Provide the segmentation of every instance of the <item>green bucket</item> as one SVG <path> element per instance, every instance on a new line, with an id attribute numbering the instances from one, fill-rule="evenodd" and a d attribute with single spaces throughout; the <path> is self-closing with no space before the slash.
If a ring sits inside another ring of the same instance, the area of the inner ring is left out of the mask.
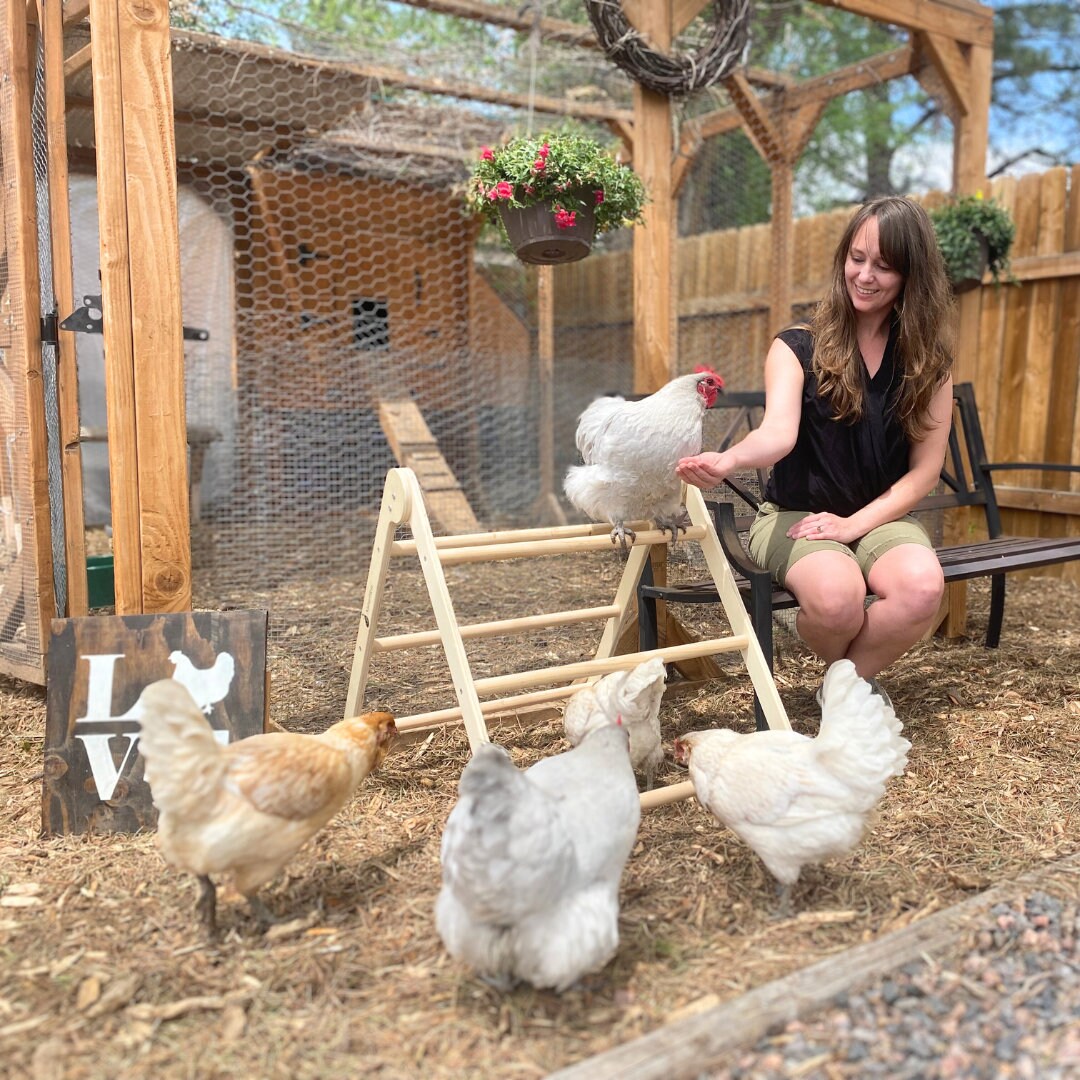
<path id="1" fill-rule="evenodd" d="M 112 555 L 97 555 L 87 557 L 88 606 L 91 608 L 113 606 L 115 602 L 114 583 L 114 559 Z"/>

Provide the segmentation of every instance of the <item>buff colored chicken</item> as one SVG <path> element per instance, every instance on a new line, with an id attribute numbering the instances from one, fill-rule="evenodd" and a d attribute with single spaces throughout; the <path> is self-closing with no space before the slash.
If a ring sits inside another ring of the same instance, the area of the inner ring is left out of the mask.
<path id="1" fill-rule="evenodd" d="M 804 865 L 847 854 L 861 841 L 869 816 L 882 797 L 888 780 L 903 773 L 911 743 L 901 736 L 902 726 L 891 709 L 856 672 L 852 662 L 843 659 L 829 666 L 823 688 L 821 726 L 815 739 L 790 730 L 778 729 L 745 734 L 726 729 L 690 732 L 675 741 L 675 760 L 688 765 L 697 800 L 755 851 L 780 885 L 780 914 L 790 911 L 790 892 Z"/>
<path id="2" fill-rule="evenodd" d="M 198 876 L 202 887 L 197 909 L 211 937 L 216 937 L 216 890 L 210 874 L 229 873 L 261 922 L 273 921 L 256 893 L 261 886 L 276 877 L 298 850 L 343 808 L 364 778 L 383 761 L 396 728 L 391 714 L 378 711 L 338 722 L 321 734 L 266 733 L 221 746 L 188 690 L 175 679 L 163 679 L 146 687 L 139 700 L 140 750 L 145 760 L 145 776 L 158 812 L 158 844 L 167 863 Z"/>
<path id="3" fill-rule="evenodd" d="M 570 742 L 576 746 L 588 732 L 606 723 L 615 723 L 619 718 L 629 733 L 630 759 L 634 772 L 644 778 L 646 790 L 652 790 L 656 773 L 664 759 L 658 713 L 665 686 L 666 670 L 662 659 L 655 657 L 634 668 L 611 673 L 578 691 L 568 701 L 563 714 L 564 729 Z"/>
<path id="4" fill-rule="evenodd" d="M 479 747 L 461 775 L 458 801 L 448 818 L 441 844 L 443 883 L 436 904 L 436 929 L 450 954 L 473 968 L 493 986 L 507 991 L 520 981 L 562 992 L 586 974 L 601 969 L 618 949 L 619 888 L 622 872 L 634 845 L 640 817 L 640 802 L 629 760 L 626 728 L 607 724 L 589 733 L 577 747 L 518 771 L 503 748 L 488 743 Z"/>
<path id="5" fill-rule="evenodd" d="M 580 416 L 576 432 L 576 445 L 584 463 L 569 468 L 564 481 L 564 491 L 571 503 L 593 520 L 612 523 L 611 543 L 620 542 L 624 554 L 636 535 L 628 522 L 651 519 L 658 529 L 671 531 L 673 543 L 689 521 L 681 501 L 682 484 L 675 470 L 680 458 L 701 453 L 703 417 L 724 388 L 721 376 L 702 366 L 695 373 L 676 377 L 650 396 L 630 402 L 619 396 L 601 397 L 590 404 Z"/>

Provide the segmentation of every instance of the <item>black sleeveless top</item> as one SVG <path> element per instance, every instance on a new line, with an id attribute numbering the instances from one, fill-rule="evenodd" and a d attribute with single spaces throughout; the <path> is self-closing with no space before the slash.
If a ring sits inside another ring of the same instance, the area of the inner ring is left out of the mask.
<path id="1" fill-rule="evenodd" d="M 777 336 L 793 350 L 804 371 L 801 418 L 796 444 L 788 455 L 776 463 L 766 487 L 765 498 L 783 509 L 832 513 L 848 517 L 878 497 L 909 470 L 910 445 L 895 411 L 902 377 L 895 363 L 897 325 L 892 325 L 880 368 L 872 379 L 863 367 L 865 403 L 862 418 L 856 423 L 836 420 L 830 401 L 818 395 L 818 382 L 810 364 L 814 342 L 808 329 L 787 329 Z"/>

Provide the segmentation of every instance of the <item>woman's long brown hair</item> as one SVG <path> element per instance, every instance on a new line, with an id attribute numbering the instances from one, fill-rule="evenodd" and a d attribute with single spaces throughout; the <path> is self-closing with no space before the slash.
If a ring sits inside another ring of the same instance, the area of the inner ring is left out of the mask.
<path id="1" fill-rule="evenodd" d="M 877 218 L 881 259 L 901 275 L 905 281 L 894 308 L 899 324 L 896 357 L 902 383 L 898 401 L 898 416 L 909 439 L 919 441 L 930 427 L 929 403 L 953 364 L 950 343 L 955 304 L 931 222 L 924 209 L 911 199 L 886 195 L 863 204 L 853 216 L 835 253 L 830 291 L 817 306 L 810 324 L 814 340 L 813 368 L 818 379 L 820 393 L 831 400 L 839 419 L 854 422 L 861 417 L 864 399 L 863 364 L 858 345 L 855 312 L 845 282 L 845 261 L 856 233 L 869 218 Z"/>

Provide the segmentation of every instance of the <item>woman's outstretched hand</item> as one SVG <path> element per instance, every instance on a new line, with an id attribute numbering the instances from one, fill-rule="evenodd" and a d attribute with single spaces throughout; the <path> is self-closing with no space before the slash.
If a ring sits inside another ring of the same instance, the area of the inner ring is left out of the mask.
<path id="1" fill-rule="evenodd" d="M 681 459 L 676 466 L 676 472 L 680 479 L 686 483 L 702 489 L 709 489 L 721 483 L 731 470 L 724 465 L 724 455 L 714 452 L 707 452 L 694 456 Z"/>

